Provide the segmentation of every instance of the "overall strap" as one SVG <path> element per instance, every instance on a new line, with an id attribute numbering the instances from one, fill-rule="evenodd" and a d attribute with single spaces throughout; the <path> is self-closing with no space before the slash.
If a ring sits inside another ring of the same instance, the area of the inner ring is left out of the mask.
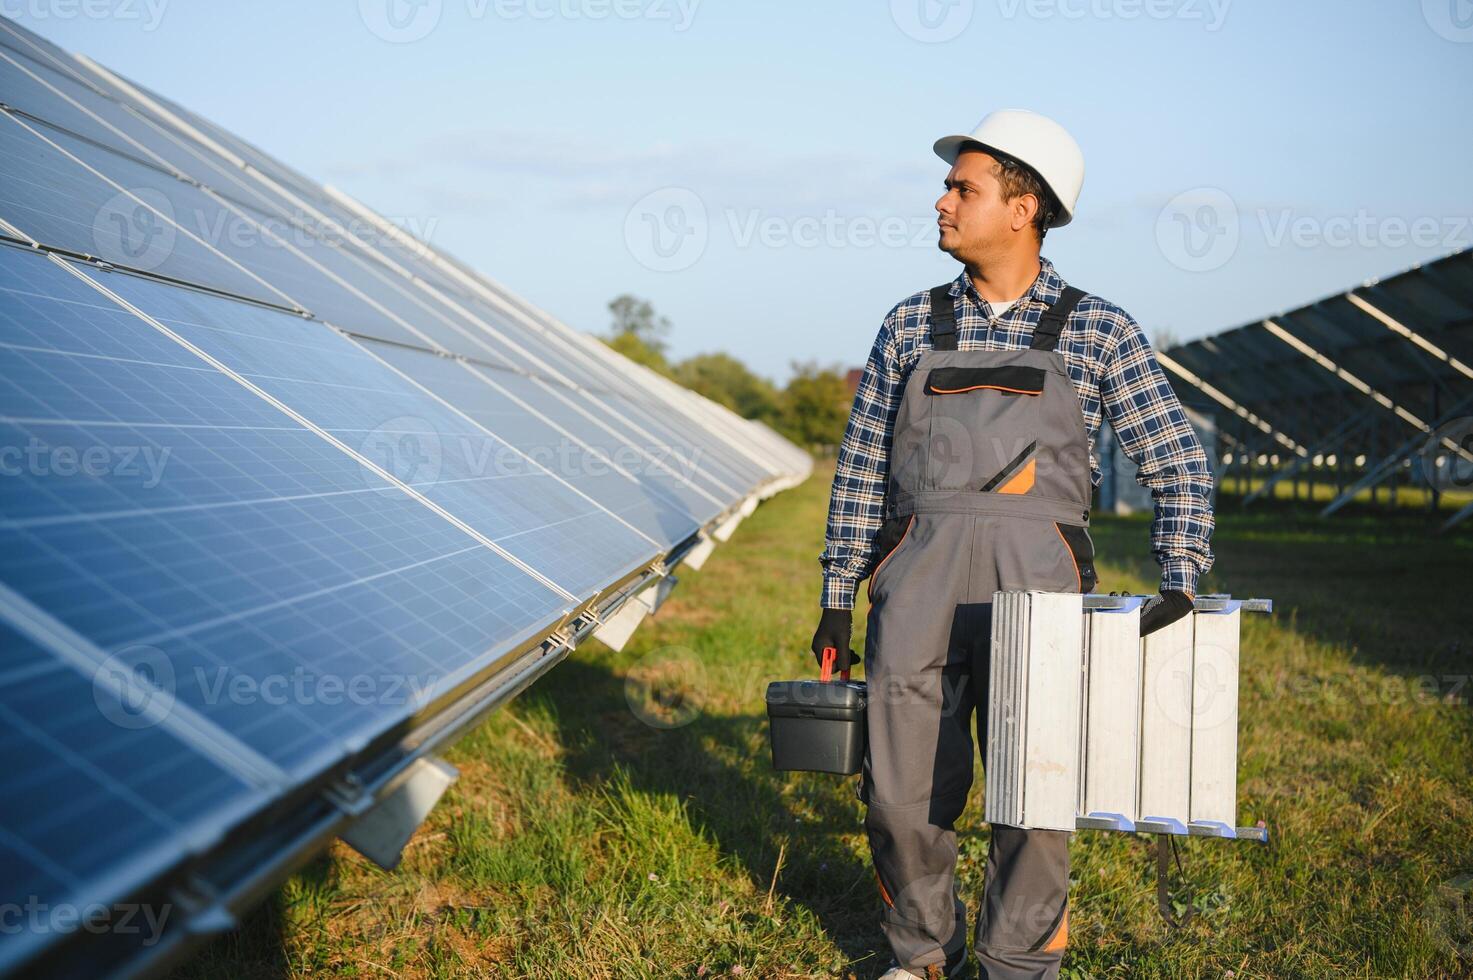
<path id="1" fill-rule="evenodd" d="M 1056 349 L 1060 334 L 1069 316 L 1085 293 L 1076 287 L 1066 285 L 1057 301 L 1043 313 L 1034 331 L 1030 349 L 1051 351 Z"/>
<path id="2" fill-rule="evenodd" d="M 957 351 L 957 337 L 954 301 L 950 293 L 952 282 L 934 287 L 930 292 L 931 312 L 931 335 L 933 349 L 940 351 Z"/>

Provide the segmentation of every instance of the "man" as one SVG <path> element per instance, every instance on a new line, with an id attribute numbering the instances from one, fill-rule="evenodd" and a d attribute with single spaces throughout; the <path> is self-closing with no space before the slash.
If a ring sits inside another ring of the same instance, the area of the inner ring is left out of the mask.
<path id="1" fill-rule="evenodd" d="M 821 620 L 812 648 L 836 647 L 838 669 L 848 664 L 855 585 L 869 576 L 870 613 L 865 668 L 869 691 L 867 755 L 860 790 L 882 906 L 882 926 L 896 959 L 886 979 L 960 977 L 967 960 L 966 908 L 955 892 L 956 822 L 972 783 L 971 715 L 984 739 L 991 596 L 996 589 L 1090 592 L 1096 583 L 1088 526 L 1091 492 L 1101 477 L 1091 450 L 1104 416 L 1156 501 L 1151 546 L 1162 570 L 1160 592 L 1142 610 L 1143 635 L 1190 613 L 1198 577 L 1210 567 L 1212 475 L 1201 446 L 1138 324 L 1117 305 L 1067 285 L 1040 251 L 1044 234 L 1071 221 L 1083 179 L 1083 153 L 1061 125 L 1033 113 L 1007 109 L 987 116 L 973 133 L 940 139 L 934 151 L 952 166 L 937 206 L 940 248 L 965 266 L 957 280 L 903 300 L 885 319 L 871 351 L 841 444 L 828 515 Z M 1067 939 L 1068 833 L 993 825 L 974 947 L 984 979 L 1056 978 Z"/>

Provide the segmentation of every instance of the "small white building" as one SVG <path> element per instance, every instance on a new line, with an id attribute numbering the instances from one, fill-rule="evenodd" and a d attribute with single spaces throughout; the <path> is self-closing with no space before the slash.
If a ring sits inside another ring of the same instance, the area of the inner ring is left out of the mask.
<path id="1" fill-rule="evenodd" d="M 1125 515 L 1141 511 L 1149 513 L 1153 510 L 1153 502 L 1149 491 L 1136 482 L 1137 467 L 1122 451 L 1115 433 L 1107 422 L 1101 425 L 1097 449 L 1102 475 L 1102 481 L 1099 488 L 1099 508 L 1101 512 Z M 1214 506 L 1217 486 L 1221 476 L 1223 466 L 1217 444 L 1217 427 L 1213 418 L 1184 406 L 1184 410 L 1197 433 L 1214 473 L 1212 502 Z"/>

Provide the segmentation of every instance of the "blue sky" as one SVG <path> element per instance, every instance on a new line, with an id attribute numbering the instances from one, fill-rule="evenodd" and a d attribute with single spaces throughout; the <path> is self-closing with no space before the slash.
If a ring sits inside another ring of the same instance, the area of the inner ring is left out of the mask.
<path id="1" fill-rule="evenodd" d="M 0 12 L 200 112 L 312 176 L 350 192 L 580 329 L 604 331 L 609 298 L 626 291 L 648 298 L 673 321 L 672 355 L 726 349 L 781 382 L 793 361 L 861 365 L 883 315 L 905 295 L 954 277 L 959 267 L 935 248 L 933 204 L 946 168 L 929 150 L 936 136 L 969 129 L 992 107 L 1029 107 L 1065 123 L 1083 147 L 1088 171 L 1075 222 L 1050 234 L 1043 248 L 1067 280 L 1121 304 L 1154 335 L 1201 337 L 1473 244 L 1473 4 L 1468 0 L 873 0 L 851 3 L 731 0 L 0 0 Z"/>

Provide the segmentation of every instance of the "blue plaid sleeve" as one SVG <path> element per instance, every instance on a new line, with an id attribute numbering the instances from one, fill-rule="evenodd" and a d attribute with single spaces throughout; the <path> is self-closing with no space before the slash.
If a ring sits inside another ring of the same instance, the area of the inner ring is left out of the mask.
<path id="1" fill-rule="evenodd" d="M 839 450 L 828 513 L 825 549 L 819 559 L 823 569 L 822 607 L 836 609 L 852 609 L 857 584 L 871 572 L 873 540 L 882 523 L 889 462 L 889 447 L 902 392 L 900 363 L 897 344 L 898 305 L 886 318 L 879 331 L 862 375 Z"/>
<path id="2" fill-rule="evenodd" d="M 1119 439 L 1122 450 L 1138 466 L 1137 481 L 1151 493 L 1155 505 L 1150 547 L 1162 571 L 1161 589 L 1180 591 L 1195 597 L 1197 579 L 1212 566 L 1210 539 L 1214 524 L 1211 502 L 1213 476 L 1204 451 L 1138 322 L 1126 316 L 1117 334 L 1118 340 L 1105 354 L 1099 385 L 1103 411 Z"/>

